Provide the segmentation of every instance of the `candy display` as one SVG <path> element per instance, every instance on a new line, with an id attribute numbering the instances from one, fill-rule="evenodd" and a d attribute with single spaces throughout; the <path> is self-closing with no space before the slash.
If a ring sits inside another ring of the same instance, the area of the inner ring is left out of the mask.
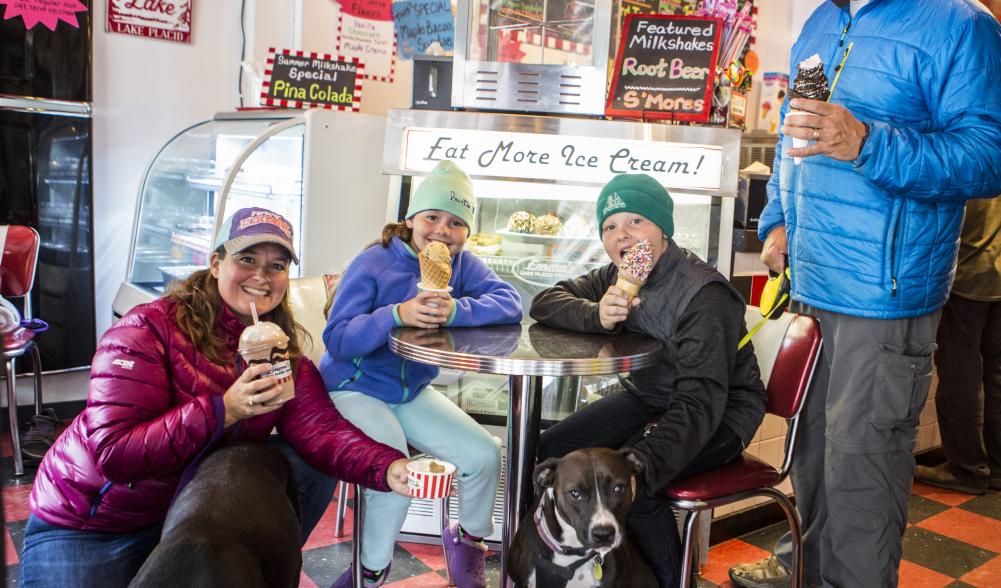
<path id="1" fill-rule="evenodd" d="M 448 287 L 448 283 L 451 277 L 451 256 L 447 246 L 440 242 L 432 241 L 418 254 L 421 274 L 421 286 L 428 289 L 444 289 Z"/>
<path id="2" fill-rule="evenodd" d="M 563 224 L 560 218 L 555 213 L 549 213 L 534 218 L 532 224 L 532 232 L 541 235 L 555 235 L 559 234 L 562 228 Z"/>
<path id="3" fill-rule="evenodd" d="M 627 300 L 631 300 L 636 296 L 647 280 L 653 267 L 653 251 L 651 243 L 645 239 L 638 242 L 628 249 L 623 256 L 619 269 L 616 285 L 626 293 Z"/>
<path id="4" fill-rule="evenodd" d="M 507 224 L 507 229 L 512 232 L 521 233 L 531 233 L 533 228 L 534 216 L 526 211 L 518 211 L 511 215 Z"/>

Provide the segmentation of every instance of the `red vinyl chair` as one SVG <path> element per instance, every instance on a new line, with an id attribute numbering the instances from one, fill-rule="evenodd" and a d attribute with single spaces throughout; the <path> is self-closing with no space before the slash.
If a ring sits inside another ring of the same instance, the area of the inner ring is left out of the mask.
<path id="1" fill-rule="evenodd" d="M 793 540 L 792 563 L 792 587 L 796 588 L 802 584 L 802 534 L 799 516 L 790 499 L 776 487 L 787 478 L 792 465 L 800 415 L 810 385 L 822 344 L 819 324 L 815 318 L 803 315 L 792 315 L 789 320 L 769 321 L 753 339 L 768 397 L 767 412 L 786 419 L 789 425 L 785 443 L 785 455 L 781 466 L 777 468 L 745 452 L 739 459 L 725 466 L 678 481 L 665 490 L 673 508 L 686 512 L 683 542 L 682 586 L 686 588 L 695 585 L 694 553 L 696 549 L 695 532 L 699 512 L 753 497 L 765 496 L 779 503 L 788 520 Z M 771 364 L 768 347 L 777 342 L 778 349 Z"/>
<path id="2" fill-rule="evenodd" d="M 39 234 L 31 227 L 12 225 L 0 225 L 0 247 L 2 251 L 0 258 L 0 295 L 7 299 L 23 298 L 23 319 L 32 320 L 30 293 L 35 278 L 40 242 Z M 15 475 L 20 476 L 25 473 L 21 450 L 17 414 L 15 362 L 17 358 L 30 353 L 32 360 L 35 411 L 38 415 L 42 409 L 42 390 L 41 359 L 35 339 L 36 331 L 22 326 L 4 335 L 2 348 L 5 365 L 8 410 L 11 434 Z"/>

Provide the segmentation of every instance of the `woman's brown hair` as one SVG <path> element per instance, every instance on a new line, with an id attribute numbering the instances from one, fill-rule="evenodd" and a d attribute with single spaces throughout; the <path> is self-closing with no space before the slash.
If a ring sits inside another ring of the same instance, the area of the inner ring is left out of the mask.
<path id="1" fill-rule="evenodd" d="M 165 296 L 177 302 L 174 320 L 177 325 L 193 342 L 197 350 L 213 363 L 224 365 L 234 362 L 235 358 L 227 348 L 225 337 L 218 333 L 217 320 L 222 310 L 223 301 L 218 289 L 218 281 L 207 268 L 195 272 L 182 282 L 172 282 Z M 288 350 L 290 359 L 295 359 L 302 355 L 299 341 L 305 338 L 311 341 L 310 334 L 294 320 L 287 290 L 280 304 L 267 315 L 267 319 L 282 328 L 289 338 Z M 225 248 L 221 247 L 216 250 L 222 260 L 226 255 Z"/>

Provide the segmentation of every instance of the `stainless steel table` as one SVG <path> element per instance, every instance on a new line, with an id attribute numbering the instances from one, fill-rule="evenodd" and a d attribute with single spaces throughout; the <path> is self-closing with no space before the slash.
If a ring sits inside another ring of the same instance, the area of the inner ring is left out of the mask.
<path id="1" fill-rule="evenodd" d="M 605 335 L 585 334 L 546 327 L 540 324 L 431 329 L 397 328 L 390 335 L 390 350 L 409 360 L 452 369 L 509 376 L 509 393 L 507 423 L 506 488 L 502 539 L 501 586 L 510 586 L 504 556 L 527 509 L 526 498 L 529 494 L 539 432 L 541 397 L 544 376 L 606 375 L 627 372 L 651 365 L 662 346 L 655 340 L 636 334 Z"/>

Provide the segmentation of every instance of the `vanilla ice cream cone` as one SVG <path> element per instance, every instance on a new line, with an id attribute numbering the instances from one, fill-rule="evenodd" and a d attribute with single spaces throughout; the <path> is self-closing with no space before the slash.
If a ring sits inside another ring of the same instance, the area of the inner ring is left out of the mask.
<path id="1" fill-rule="evenodd" d="M 418 254 L 421 276 L 421 286 L 428 289 L 447 289 L 451 274 L 451 257 L 447 247 L 442 243 L 433 240 Z"/>

